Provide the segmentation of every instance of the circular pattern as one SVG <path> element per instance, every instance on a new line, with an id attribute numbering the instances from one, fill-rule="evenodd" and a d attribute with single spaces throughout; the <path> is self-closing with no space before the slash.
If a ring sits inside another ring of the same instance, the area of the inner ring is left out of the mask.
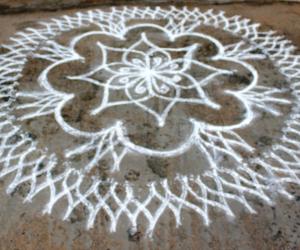
<path id="1" fill-rule="evenodd" d="M 239 17 L 226 18 L 223 12 L 201 11 L 197 9 L 128 8 L 114 9 L 107 12 L 95 10 L 64 17 L 45 23 L 41 23 L 41 27 L 18 33 L 11 44 L 2 46 L 5 51 L 0 55 L 1 109 L 1 177 L 16 171 L 15 177 L 6 192 L 13 192 L 18 186 L 30 183 L 25 200 L 29 201 L 44 190 L 51 192 L 44 212 L 50 213 L 57 202 L 63 199 L 67 199 L 67 209 L 63 218 L 68 219 L 74 210 L 83 205 L 88 210 L 87 227 L 92 227 L 99 212 L 105 212 L 110 220 L 110 230 L 115 231 L 120 220 L 126 215 L 135 231 L 142 214 L 147 221 L 147 231 L 150 236 L 160 218 L 169 209 L 179 226 L 183 208 L 191 209 L 203 218 L 205 224 L 210 224 L 209 207 L 216 207 L 231 217 L 235 215 L 229 203 L 235 201 L 243 205 L 251 213 L 255 212 L 248 200 L 253 196 L 272 205 L 271 193 L 279 193 L 292 198 L 286 187 L 290 183 L 299 184 L 299 123 L 298 107 L 299 57 L 292 54 L 295 48 L 288 41 L 270 31 L 258 31 L 259 26 Z M 137 167 L 121 177 L 131 164 Z M 273 74 L 277 75 L 278 82 L 267 78 Z M 152 172 L 142 164 L 146 160 Z M 168 172 L 163 163 L 168 161 L 168 165 Z"/>
<path id="2" fill-rule="evenodd" d="M 62 129 L 71 135 L 92 138 L 96 137 L 104 131 L 100 127 L 98 131 L 86 132 L 74 127 L 63 117 L 63 110 L 67 104 L 75 106 L 79 98 L 75 98 L 76 93 L 65 93 L 73 89 L 75 84 L 82 83 L 82 88 L 77 91 L 77 95 L 81 94 L 88 84 L 95 85 L 100 93 L 99 103 L 89 111 L 91 116 L 102 116 L 102 112 L 112 107 L 118 108 L 124 105 L 134 105 L 151 115 L 158 127 L 165 127 L 168 115 L 177 103 L 197 105 L 200 110 L 204 106 L 210 109 L 206 112 L 223 111 L 220 104 L 208 96 L 206 89 L 208 85 L 212 85 L 218 76 L 232 76 L 239 67 L 244 69 L 252 80 L 245 87 L 235 91 L 226 90 L 222 92 L 241 102 L 241 111 L 245 114 L 232 124 L 213 125 L 204 121 L 197 121 L 188 115 L 185 119 L 187 123 L 193 123 L 193 128 L 191 132 L 180 145 L 168 151 L 157 150 L 146 148 L 125 139 L 126 124 L 123 130 L 119 130 L 121 140 L 129 149 L 139 153 L 154 156 L 168 157 L 182 154 L 182 148 L 189 149 L 194 139 L 191 133 L 196 130 L 195 126 L 206 126 L 215 131 L 222 130 L 234 130 L 248 125 L 254 117 L 246 99 L 241 98 L 241 94 L 253 88 L 257 83 L 257 72 L 251 65 L 238 59 L 224 56 L 224 47 L 219 41 L 212 37 L 200 33 L 184 32 L 173 34 L 163 27 L 153 24 L 138 24 L 127 27 L 121 34 L 110 33 L 99 31 L 90 31 L 74 37 L 69 48 L 75 56 L 56 61 L 49 65 L 41 74 L 39 78 L 39 83 L 46 92 L 63 101 L 55 113 L 56 119 Z M 213 55 L 197 58 L 196 50 L 206 42 L 211 43 L 216 50 Z M 152 34 L 153 39 L 166 38 L 159 46 L 149 39 L 147 34 Z M 76 66 L 79 62 L 86 65 L 85 70 L 81 73 Z M 216 68 L 212 64 L 224 63 L 229 69 Z M 184 47 L 178 46 L 183 38 L 190 43 Z M 59 73 L 61 67 L 66 67 L 68 71 L 66 76 Z M 88 50 L 83 50 L 90 39 L 95 43 L 90 45 Z M 163 107 L 155 107 L 154 102 L 159 102 Z M 129 43 L 129 49 L 124 45 L 122 41 Z M 119 42 L 120 47 L 109 46 Z M 117 122 L 117 118 L 112 118 L 111 124 Z M 92 46 L 97 47 L 89 54 Z M 196 78 L 191 71 L 197 72 Z M 166 48 L 171 41 L 171 48 Z M 201 61 L 209 61 L 209 65 Z M 70 81 L 60 81 L 64 78 Z M 104 41 L 104 35 L 108 37 Z M 82 50 L 82 55 L 78 50 Z M 92 58 L 88 58 L 91 53 Z M 118 91 L 123 93 L 118 95 Z M 214 90 L 211 94 L 216 94 Z M 93 119 L 89 117 L 85 119 Z"/>

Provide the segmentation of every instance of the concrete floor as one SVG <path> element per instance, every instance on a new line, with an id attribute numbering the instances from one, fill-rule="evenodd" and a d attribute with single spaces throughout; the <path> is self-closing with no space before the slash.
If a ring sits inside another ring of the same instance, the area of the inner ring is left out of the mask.
<path id="1" fill-rule="evenodd" d="M 97 250 L 120 249 L 240 249 L 281 249 L 300 249 L 300 192 L 299 187 L 291 185 L 288 190 L 296 195 L 294 200 L 288 200 L 282 197 L 277 197 L 274 206 L 269 206 L 256 199 L 251 199 L 257 214 L 246 213 L 241 207 L 237 206 L 235 219 L 229 218 L 216 210 L 211 211 L 212 224 L 207 228 L 192 212 L 184 212 L 183 225 L 176 230 L 174 221 L 171 216 L 165 215 L 155 230 L 152 240 L 145 237 L 138 237 L 133 240 L 128 238 L 126 221 L 119 226 L 116 233 L 110 233 L 107 229 L 107 221 L 104 215 L 99 216 L 93 229 L 86 230 L 85 225 L 84 211 L 77 210 L 68 222 L 60 220 L 61 211 L 58 206 L 51 215 L 42 215 L 41 211 L 45 202 L 45 198 L 43 194 L 34 199 L 32 203 L 23 203 L 24 194 L 21 189 L 10 195 L 6 195 L 5 191 L 7 184 L 12 177 L 6 177 L 0 183 L 0 195 L 1 199 L 0 214 L 0 249 L 27 249 L 93 249 Z M 226 5 L 198 6 L 202 10 L 213 8 L 217 10 L 224 10 L 228 16 L 240 15 L 262 24 L 264 28 L 275 30 L 292 41 L 296 46 L 300 47 L 300 4 L 274 4 L 266 5 L 244 4 L 230 4 Z M 24 14 L 12 14 L 0 16 L 1 29 L 0 38 L 0 43 L 7 43 L 9 39 L 15 32 L 20 31 L 27 27 L 35 27 L 37 21 L 45 20 L 67 14 L 75 13 L 79 9 L 72 9 L 64 11 L 28 13 Z M 163 171 L 145 167 L 138 175 L 141 186 L 146 179 L 157 180 L 162 177 L 172 177 L 177 173 L 183 170 L 179 166 L 171 171 L 167 170 Z M 264 130 L 277 131 L 281 125 L 265 119 L 265 123 L 257 126 L 266 126 Z M 46 141 L 48 135 L 41 135 L 46 131 L 38 131 L 35 125 L 22 124 L 31 132 L 35 133 Z M 136 170 L 134 166 L 122 170 L 120 180 L 128 178 L 128 170 Z M 278 76 L 274 75 L 271 81 L 284 81 Z M 254 145 L 261 135 L 252 138 Z M 50 124 L 51 120 L 43 120 L 41 124 Z M 58 152 L 62 148 L 53 146 Z M 165 164 L 178 164 L 174 161 Z M 261 70 L 265 73 L 266 69 L 262 66 Z M 288 108 L 281 110 L 288 113 Z M 130 158 L 128 164 L 133 164 Z M 32 63 L 29 67 L 35 68 Z M 276 137 L 275 131 L 272 136 Z M 52 141 L 53 145 L 58 142 Z M 176 132 L 174 127 L 172 133 Z M 230 117 L 233 114 L 226 114 Z"/>

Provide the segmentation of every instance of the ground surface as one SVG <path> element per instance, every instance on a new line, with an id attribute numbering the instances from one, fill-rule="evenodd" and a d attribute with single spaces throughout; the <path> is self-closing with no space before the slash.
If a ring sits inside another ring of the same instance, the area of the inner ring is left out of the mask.
<path id="1" fill-rule="evenodd" d="M 165 216 L 160 222 L 151 240 L 140 236 L 129 240 L 126 224 L 121 225 L 116 233 L 110 234 L 105 226 L 107 222 L 105 216 L 100 216 L 97 220 L 94 228 L 87 231 L 85 227 L 85 221 L 82 215 L 84 211 L 78 211 L 66 222 L 59 220 L 60 212 L 59 208 L 51 215 L 42 215 L 40 211 L 43 206 L 45 197 L 41 195 L 31 203 L 23 203 L 22 190 L 13 193 L 9 196 L 5 194 L 6 180 L 0 183 L 1 191 L 0 222 L 1 226 L 0 235 L 0 249 L 128 249 L 300 249 L 300 195 L 299 188 L 291 186 L 289 190 L 295 194 L 296 200 L 290 201 L 280 197 L 276 199 L 276 206 L 269 206 L 255 199 L 253 201 L 257 214 L 252 215 L 237 207 L 235 220 L 226 217 L 217 211 L 210 212 L 213 222 L 208 228 L 192 213 L 185 212 L 183 226 L 176 229 L 172 218 Z M 266 28 L 276 30 L 291 40 L 295 45 L 300 46 L 300 5 L 296 4 L 251 5 L 245 4 L 230 4 L 232 5 L 198 6 L 202 10 L 210 8 L 226 11 L 227 15 L 240 15 L 261 23 Z M 0 15 L 0 22 L 2 26 L 0 37 L 1 44 L 8 42 L 8 38 L 16 32 L 28 27 L 35 26 L 35 22 L 67 14 L 71 14 L 79 10 L 74 10 L 51 12 L 39 12 L 31 14 Z M 142 183 L 147 179 L 155 180 L 165 177 L 171 178 L 177 173 L 184 171 L 176 161 L 159 163 L 154 162 L 148 159 L 142 170 L 130 165 L 129 169 L 124 168 L 118 177 L 122 180 L 136 178 L 137 183 Z M 67 137 L 61 137 L 56 131 L 54 122 L 50 120 L 41 120 L 40 125 L 26 123 L 22 124 L 32 133 L 46 142 L 50 141 L 50 146 L 58 153 L 62 150 L 53 137 L 65 142 Z M 265 131 L 269 131 L 273 138 L 277 139 L 276 132 L 282 125 L 266 118 L 257 127 L 259 131 L 250 140 L 253 145 L 262 137 Z M 160 136 L 156 138 L 149 137 L 145 142 L 142 132 L 133 139 L 141 144 L 146 143 L 152 146 L 161 147 L 167 147 L 166 140 Z M 205 118 L 216 124 L 223 122 L 231 123 L 235 116 L 234 107 L 230 107 L 230 113 L 223 113 L 222 120 L 218 121 L 219 114 L 212 114 Z M 267 64 L 263 64 L 260 69 L 261 73 L 272 75 L 269 80 L 271 87 L 284 80 L 277 76 Z M 65 112 L 69 115 L 70 123 L 78 121 L 78 112 L 76 105 L 70 105 Z M 172 124 L 167 136 L 175 140 L 181 140 L 176 125 Z M 81 128 L 94 130 L 89 119 L 83 117 L 77 125 Z M 39 62 L 33 60 L 24 72 L 38 72 Z M 149 121 L 149 117 L 144 118 L 134 113 L 127 116 L 128 123 L 138 116 L 143 121 Z M 86 95 L 90 95 L 82 104 L 88 106 L 93 100 L 93 89 Z M 59 79 L 60 72 L 53 72 L 53 79 Z M 207 112 L 195 110 L 196 115 L 203 116 Z M 102 126 L 102 120 L 96 120 L 91 123 Z M 48 124 L 48 130 L 40 130 L 36 127 L 42 127 Z M 63 87 L 68 92 L 68 83 L 58 87 Z M 283 113 L 288 112 L 289 107 L 281 109 Z M 151 126 L 149 130 L 143 131 L 143 133 L 152 133 Z M 25 73 L 24 82 L 30 82 Z M 159 142 L 159 145 L 151 145 L 152 141 Z M 163 166 L 163 168 L 155 169 L 157 165 Z M 165 167 L 171 164 L 176 168 Z M 69 40 L 66 35 L 62 40 Z M 80 84 L 77 91 L 81 92 Z M 132 127 L 133 132 L 138 127 Z M 135 164 L 129 159 L 129 164 Z M 30 85 L 23 87 L 30 89 Z M 178 133 L 178 137 L 171 136 Z M 77 69 L 71 65 L 72 70 Z M 61 80 L 56 80 L 58 85 Z M 125 108 L 124 113 L 129 112 Z M 188 112 L 180 110 L 176 112 Z M 140 234 L 143 235 L 143 227 Z M 187 166 L 188 162 L 183 161 Z"/>
<path id="2" fill-rule="evenodd" d="M 115 1 L 107 0 L 63 0 L 59 1 L 45 0 L 11 0 L 13 1 L 0 0 L 0 13 L 4 13 L 27 12 L 45 10 L 54 10 L 65 9 L 75 7 L 90 7 L 99 5 L 104 6 L 108 6 L 112 4 L 124 5 L 129 4 L 133 4 L 135 5 L 140 4 L 136 1 L 128 0 L 119 0 Z M 261 4 L 265 3 L 284 2 L 299 2 L 299 0 L 201 0 L 200 3 L 203 4 L 223 4 L 245 2 Z M 158 0 L 154 1 L 148 0 L 142 4 L 149 4 L 153 5 L 162 4 L 185 4 L 188 3 L 193 4 L 197 4 L 200 2 L 196 0 L 187 0 L 183 2 L 179 0 Z"/>

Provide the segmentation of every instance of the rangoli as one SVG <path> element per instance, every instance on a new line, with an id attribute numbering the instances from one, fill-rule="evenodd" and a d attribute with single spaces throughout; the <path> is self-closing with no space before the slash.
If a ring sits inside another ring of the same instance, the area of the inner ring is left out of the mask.
<path id="1" fill-rule="evenodd" d="M 10 44 L 3 45 L 0 57 L 0 82 L 1 100 L 0 145 L 1 177 L 14 176 L 7 188 L 7 193 L 12 193 L 21 186 L 26 190 L 25 201 L 32 201 L 34 197 L 41 193 L 47 194 L 48 200 L 43 212 L 51 213 L 54 207 L 63 200 L 65 208 L 63 218 L 67 220 L 76 209 L 84 206 L 88 228 L 92 228 L 98 215 L 103 213 L 108 217 L 111 231 L 116 231 L 121 220 L 126 217 L 130 231 L 134 233 L 139 223 L 144 223 L 150 237 L 162 216 L 172 216 L 179 227 L 184 211 L 194 211 L 208 226 L 211 221 L 209 214 L 211 209 L 217 209 L 231 217 L 235 217 L 234 205 L 239 204 L 248 212 L 255 213 L 251 200 L 259 199 L 272 206 L 275 194 L 280 194 L 292 199 L 288 184 L 299 184 L 300 162 L 300 124 L 299 105 L 300 57 L 294 54 L 295 48 L 288 40 L 272 31 L 265 31 L 256 24 L 238 16 L 226 17 L 222 12 L 183 8 L 137 8 L 123 7 L 107 11 L 97 10 L 86 11 L 40 23 L 37 28 L 28 28 L 12 37 Z"/>

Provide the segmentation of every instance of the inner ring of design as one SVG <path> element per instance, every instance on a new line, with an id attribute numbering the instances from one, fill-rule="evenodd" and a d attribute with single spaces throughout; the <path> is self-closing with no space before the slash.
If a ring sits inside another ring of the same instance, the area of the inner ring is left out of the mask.
<path id="1" fill-rule="evenodd" d="M 248 102 L 243 98 L 243 94 L 257 85 L 257 70 L 247 62 L 238 59 L 226 56 L 223 45 L 216 39 L 210 36 L 196 32 L 184 32 L 177 34 L 173 34 L 163 27 L 153 24 L 140 24 L 130 26 L 123 33 L 117 34 L 107 33 L 99 31 L 92 31 L 79 35 L 72 40 L 70 47 L 73 53 L 73 57 L 60 60 L 47 67 L 41 74 L 38 81 L 44 89 L 64 100 L 56 107 L 55 116 L 57 121 L 63 130 L 72 135 L 93 138 L 99 136 L 110 126 L 114 124 L 117 136 L 124 145 L 135 152 L 152 156 L 168 157 L 181 154 L 190 148 L 193 143 L 200 127 L 215 131 L 229 131 L 247 126 L 255 118 Z M 203 109 L 207 113 L 215 113 L 218 118 L 225 110 L 221 107 L 229 98 L 239 104 L 240 115 L 237 121 L 230 121 L 226 124 L 214 124 L 209 121 L 205 121 L 198 117 L 189 116 L 182 112 L 183 116 L 177 124 L 181 127 L 189 127 L 189 134 L 183 136 L 182 140 L 168 148 L 152 148 L 133 142 L 128 134 L 127 128 L 123 121 L 124 116 L 113 119 L 106 125 L 101 125 L 98 131 L 85 131 L 73 126 L 63 117 L 63 109 L 74 101 L 76 94 L 65 88 L 68 84 L 64 81 L 59 85 L 60 80 L 49 76 L 54 71 L 64 66 L 69 68 L 68 74 L 63 76 L 73 87 L 77 84 L 92 85 L 102 93 L 95 105 L 86 112 L 91 116 L 97 116 L 101 117 L 103 112 L 111 108 L 119 109 L 125 105 L 134 106 L 148 114 L 153 119 L 152 124 L 159 129 L 167 125 L 168 116 L 178 105 Z M 242 87 L 236 86 L 227 87 L 230 77 L 244 71 L 249 77 L 249 83 Z M 84 49 L 81 51 L 82 44 L 86 44 L 88 40 L 93 40 L 92 44 L 99 53 L 91 60 L 86 59 Z M 74 63 L 86 64 L 86 68 L 80 73 L 72 71 Z M 207 47 L 202 48 L 203 44 L 210 44 L 212 51 L 207 55 L 200 55 Z M 118 100 L 111 100 L 114 92 L 121 93 Z M 157 39 L 151 37 L 151 33 L 157 35 Z M 103 40 L 103 36 L 109 37 L 107 41 Z M 124 47 L 124 42 L 128 44 L 128 48 Z M 220 95 L 221 103 L 217 102 Z M 184 46 L 180 46 L 183 42 Z"/>

